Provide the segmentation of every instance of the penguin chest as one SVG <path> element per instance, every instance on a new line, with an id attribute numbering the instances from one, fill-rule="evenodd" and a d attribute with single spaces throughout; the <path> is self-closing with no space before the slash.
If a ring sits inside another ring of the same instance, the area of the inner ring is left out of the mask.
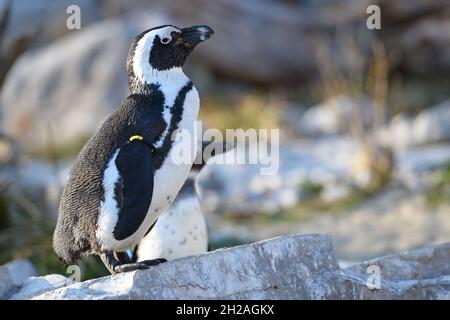
<path id="1" fill-rule="evenodd" d="M 178 200 L 164 213 L 161 215 L 153 228 L 145 237 L 139 245 L 137 255 L 139 261 L 160 258 L 171 260 L 191 255 L 203 253 L 207 251 L 207 231 L 205 219 L 201 211 L 199 201 L 197 197 L 191 197 Z"/>
<path id="2" fill-rule="evenodd" d="M 148 229 L 169 206 L 173 202 L 188 176 L 198 148 L 197 143 L 193 143 L 197 140 L 195 129 L 198 110 L 198 96 L 196 91 L 191 91 L 186 97 L 185 106 L 188 106 L 187 110 L 183 112 L 181 119 L 175 132 L 170 133 L 173 138 L 172 145 L 163 162 L 160 168 L 155 171 L 154 178 L 154 188 L 151 203 L 145 224 L 149 226 L 144 231 L 142 238 Z"/>
<path id="3" fill-rule="evenodd" d="M 97 236 L 104 249 L 118 251 L 122 251 L 133 248 L 141 241 L 145 234 L 163 212 L 165 211 L 175 198 L 188 176 L 197 151 L 197 144 L 191 144 L 191 156 L 184 156 L 180 158 L 179 154 L 180 150 L 185 150 L 186 138 L 189 135 L 192 143 L 194 139 L 195 128 L 199 106 L 199 100 L 197 91 L 193 88 L 186 95 L 180 119 L 175 129 L 179 134 L 170 130 L 163 133 L 162 140 L 167 135 L 174 138 L 169 149 L 165 155 L 161 165 L 153 174 L 153 191 L 150 206 L 143 221 L 135 232 L 125 239 L 118 240 L 114 238 L 113 233 L 114 228 L 118 220 L 118 205 L 114 197 L 114 186 L 116 181 L 120 178 L 115 163 L 116 152 L 107 167 L 105 174 L 104 191 L 105 189 L 105 200 L 102 204 Z M 170 115 L 164 119 L 169 127 L 171 119 Z M 184 139 L 179 139 L 178 135 L 183 135 Z M 158 147 L 159 140 L 154 143 Z"/>

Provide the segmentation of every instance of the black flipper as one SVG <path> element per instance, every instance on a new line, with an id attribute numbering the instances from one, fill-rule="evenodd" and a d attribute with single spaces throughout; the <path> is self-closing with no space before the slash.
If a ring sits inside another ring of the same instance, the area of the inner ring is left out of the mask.
<path id="1" fill-rule="evenodd" d="M 138 229 L 145 218 L 151 203 L 154 182 L 152 160 L 152 149 L 150 145 L 143 141 L 128 142 L 121 147 L 115 163 L 121 178 L 117 183 L 115 189 L 116 200 L 120 205 L 118 220 L 113 232 L 113 235 L 116 240 L 122 240 L 132 235 Z"/>

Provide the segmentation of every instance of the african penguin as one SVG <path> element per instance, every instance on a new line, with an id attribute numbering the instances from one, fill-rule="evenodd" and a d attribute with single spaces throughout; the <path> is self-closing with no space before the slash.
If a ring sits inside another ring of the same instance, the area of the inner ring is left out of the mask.
<path id="1" fill-rule="evenodd" d="M 147 268 L 165 260 L 161 259 L 132 263 L 125 251 L 136 246 L 176 196 L 187 178 L 194 159 L 186 159 L 181 165 L 174 155 L 177 143 L 183 143 L 175 137 L 180 130 L 188 130 L 192 137 L 199 108 L 199 95 L 192 82 L 182 71 L 183 64 L 196 45 L 208 39 L 214 32 L 207 26 L 194 26 L 181 29 L 171 25 L 165 25 L 142 32 L 134 39 L 127 58 L 127 66 L 130 94 L 121 105 L 102 125 L 98 131 L 81 150 L 71 170 L 61 198 L 57 224 L 53 239 L 53 248 L 64 264 L 69 265 L 75 263 L 83 254 L 97 254 L 111 273 Z"/>
<path id="2" fill-rule="evenodd" d="M 169 207 L 158 219 L 154 226 L 138 245 L 134 252 L 133 259 L 136 261 L 141 261 L 158 258 L 163 258 L 167 260 L 172 260 L 191 255 L 207 252 L 208 248 L 208 236 L 206 220 L 202 212 L 200 200 L 196 190 L 196 178 L 210 156 L 229 151 L 231 146 L 224 143 L 223 145 L 214 147 L 214 154 L 209 155 L 199 152 L 190 174 L 174 201 Z M 208 146 L 212 143 L 204 142 L 199 150 L 203 151 Z"/>

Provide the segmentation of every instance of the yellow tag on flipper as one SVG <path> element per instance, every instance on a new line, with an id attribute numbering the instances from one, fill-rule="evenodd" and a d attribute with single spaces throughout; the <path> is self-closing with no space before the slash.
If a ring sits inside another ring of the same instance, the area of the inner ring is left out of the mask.
<path id="1" fill-rule="evenodd" d="M 143 137 L 139 135 L 134 135 L 130 137 L 129 140 L 131 142 L 135 140 L 138 140 L 142 141 L 143 139 Z"/>

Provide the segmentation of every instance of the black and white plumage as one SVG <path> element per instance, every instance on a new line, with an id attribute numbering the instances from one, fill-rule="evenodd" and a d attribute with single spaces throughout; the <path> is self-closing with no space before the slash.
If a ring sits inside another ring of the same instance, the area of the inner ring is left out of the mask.
<path id="1" fill-rule="evenodd" d="M 194 158 L 180 163 L 173 161 L 172 152 L 178 142 L 174 138 L 179 129 L 193 132 L 199 108 L 198 93 L 190 80 L 181 69 L 188 55 L 197 44 L 209 38 L 213 32 L 208 26 L 196 26 L 182 29 L 167 25 L 145 31 L 135 38 L 129 52 L 127 63 L 129 86 L 131 93 L 120 106 L 103 124 L 96 134 L 89 140 L 80 153 L 72 168 L 61 198 L 58 220 L 53 240 L 55 252 L 65 264 L 72 264 L 84 254 L 98 254 L 112 273 L 146 267 L 143 263 L 125 266 L 128 262 L 123 252 L 136 246 L 175 197 L 187 178 Z"/>
<path id="2" fill-rule="evenodd" d="M 135 251 L 136 261 L 142 261 L 159 258 L 163 258 L 167 260 L 172 260 L 186 256 L 198 254 L 206 252 L 208 248 L 208 238 L 206 221 L 201 208 L 200 200 L 196 191 L 195 182 L 196 172 L 193 171 L 184 184 L 173 203 L 170 206 L 158 219 L 154 226 L 146 236 L 141 241 Z"/>
<path id="3" fill-rule="evenodd" d="M 142 261 L 151 259 L 162 258 L 168 260 L 172 260 L 191 255 L 203 253 L 208 250 L 208 235 L 206 219 L 202 211 L 200 199 L 196 187 L 196 181 L 198 174 L 211 156 L 215 156 L 229 151 L 231 146 L 224 143 L 204 142 L 199 150 L 197 157 L 190 174 L 174 201 L 170 206 L 158 219 L 154 226 L 138 245 L 133 254 L 136 261 Z M 203 152 L 206 148 L 210 149 L 212 154 L 207 154 Z"/>

